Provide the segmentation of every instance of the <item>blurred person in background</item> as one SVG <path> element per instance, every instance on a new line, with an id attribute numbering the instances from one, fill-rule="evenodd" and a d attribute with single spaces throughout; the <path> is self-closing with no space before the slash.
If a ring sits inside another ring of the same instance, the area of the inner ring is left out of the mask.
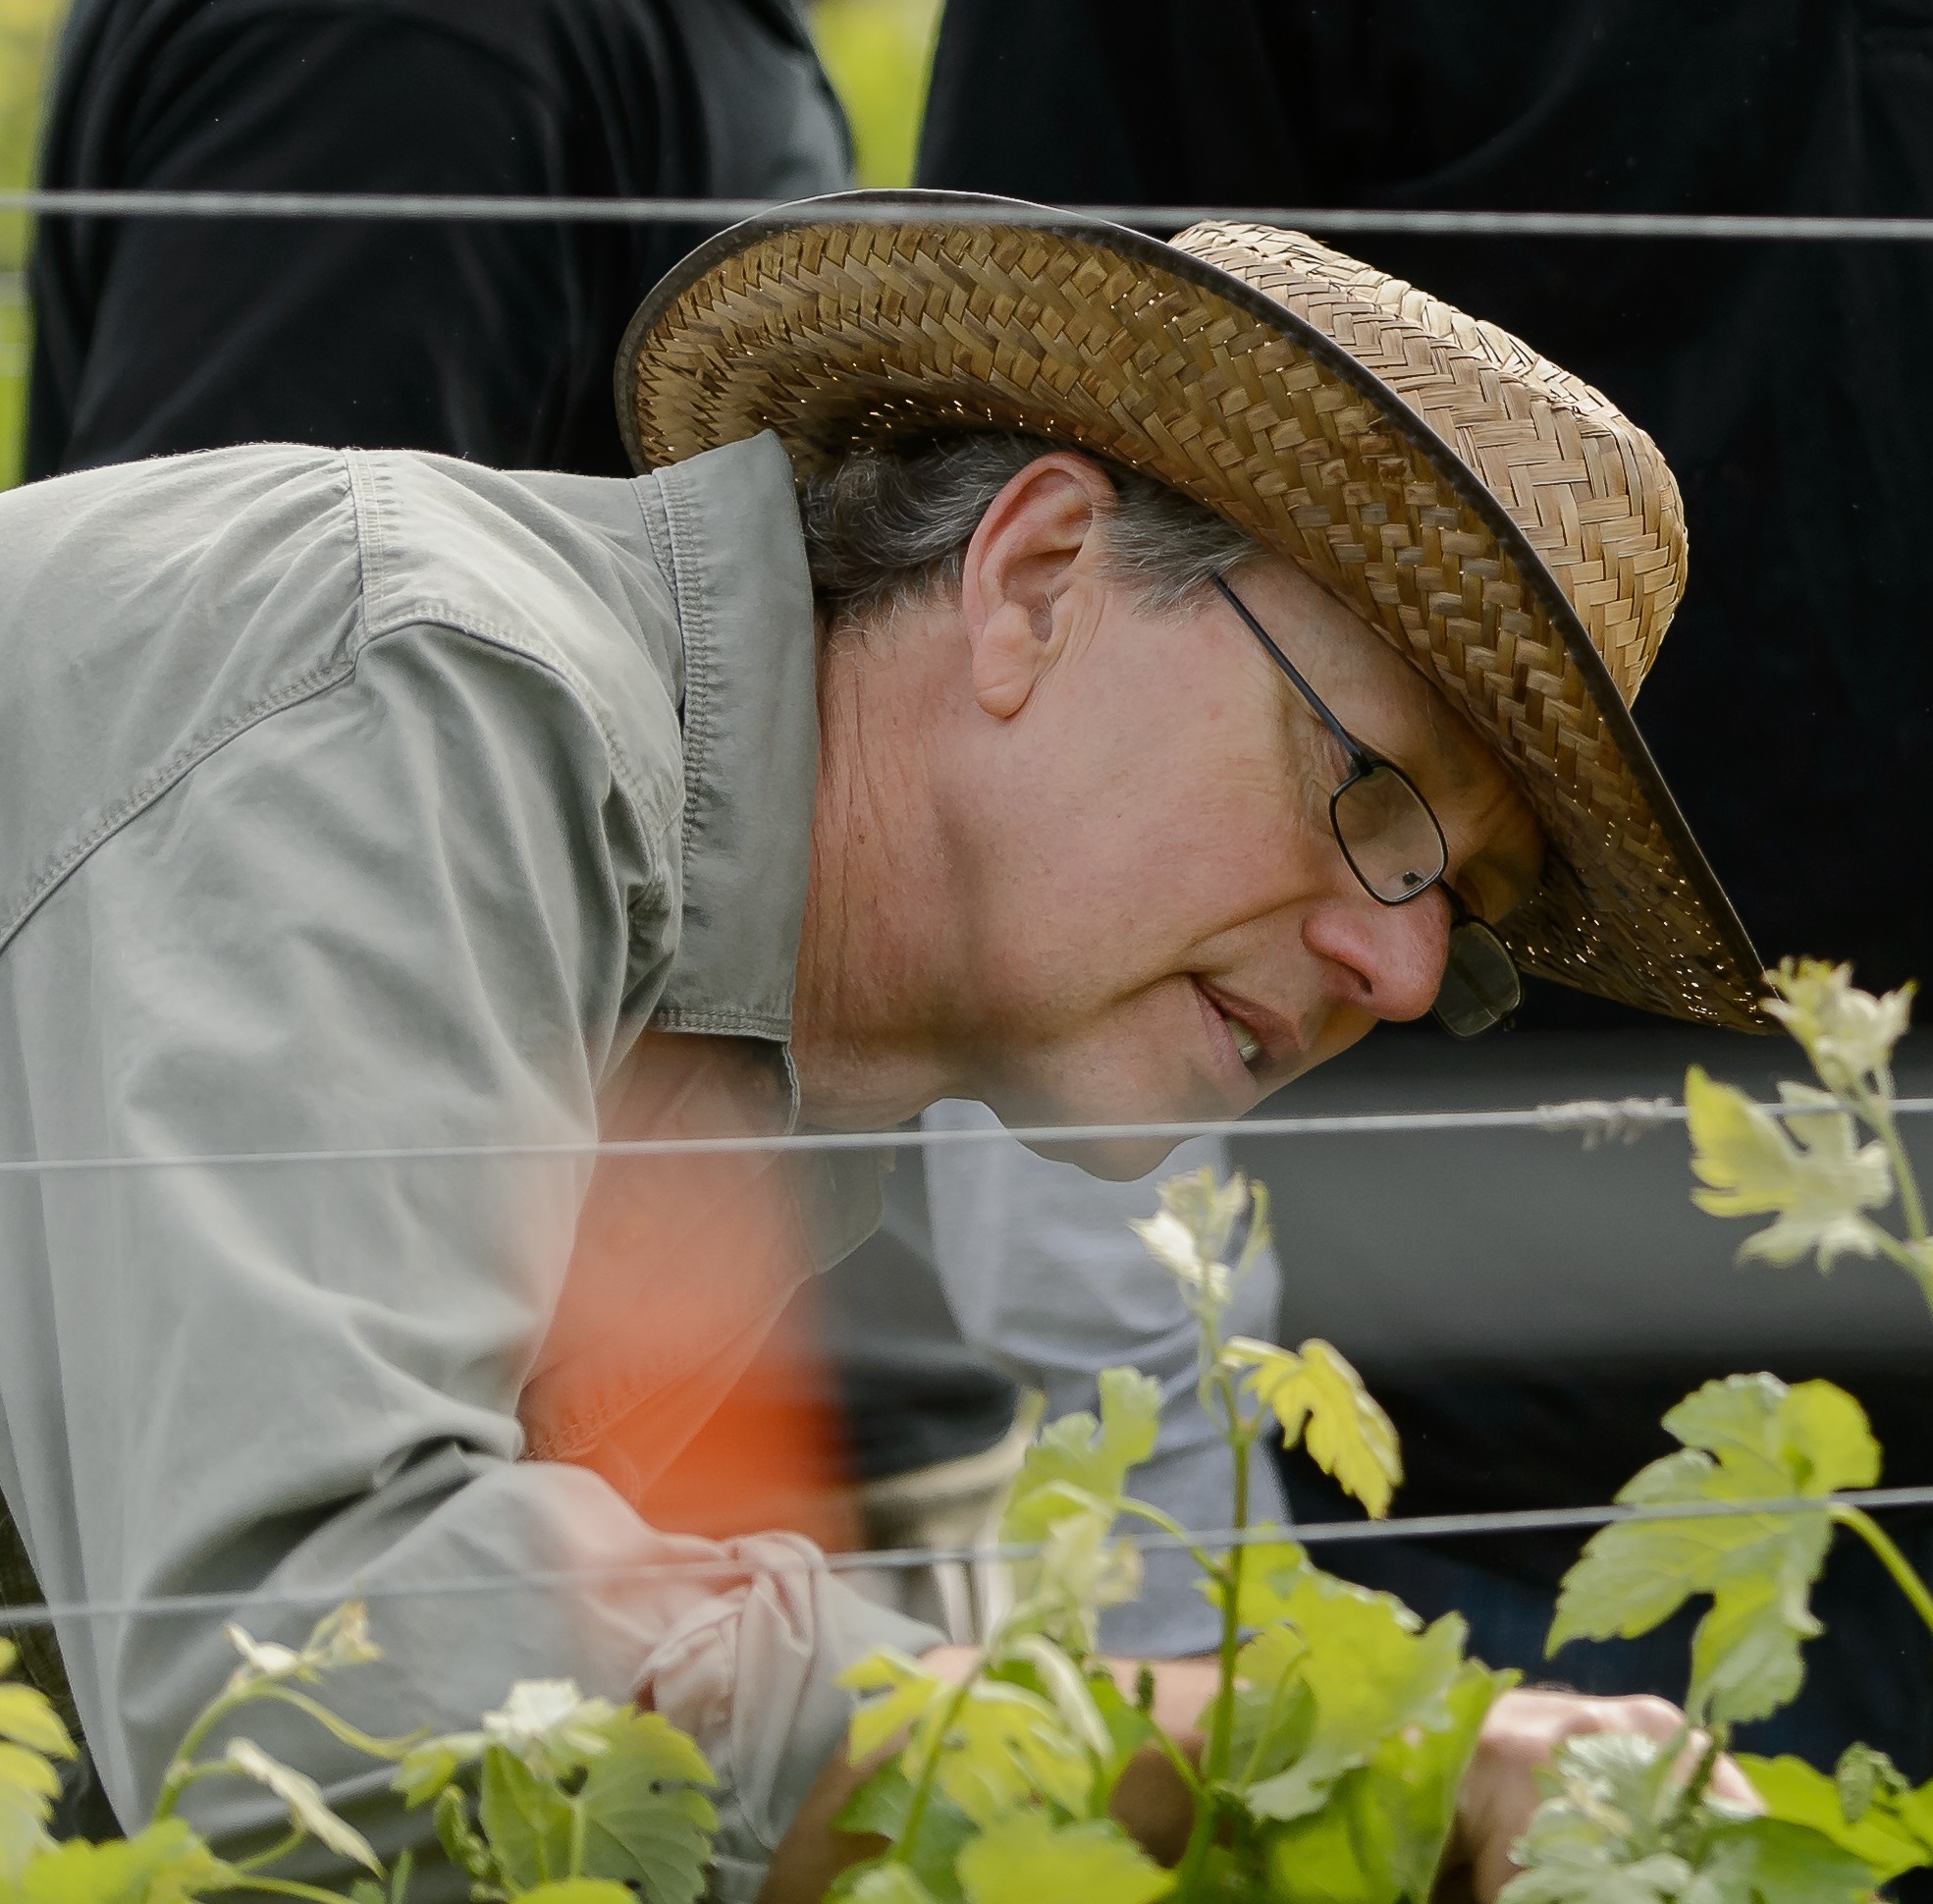
<path id="1" fill-rule="evenodd" d="M 1376 235 L 1341 240 L 1379 266 L 1502 324 L 1603 390 L 1656 438 L 1683 485 L 1695 578 L 1645 693 L 1641 721 L 1691 824 L 1724 867 L 1747 928 L 1766 951 L 1850 957 L 1874 989 L 1933 975 L 1933 894 L 1898 857 L 1905 817 L 1933 807 L 1933 666 L 1916 527 L 1933 513 L 1933 385 L 1919 359 L 1933 294 L 1933 251 L 1923 245 Z M 940 36 L 922 146 L 921 183 L 1060 203 L 1923 216 L 1933 209 L 1933 12 L 1855 0 L 1683 7 L 1664 0 L 1507 0 L 1473 33 L 1463 13 L 1422 0 L 949 0 Z M 1412 1473 L 1404 1513 L 1599 1503 L 1669 1443 L 1657 1419 L 1691 1385 L 1733 1365 L 1691 1367 L 1663 1340 L 1651 1365 L 1421 1378 L 1414 1369 L 1365 1370 L 1403 1430 Z M 1918 1778 L 1933 1770 L 1933 1675 L 1924 1632 L 1863 1552 L 1839 1550 L 1817 1603 L 1829 1634 L 1812 1646 L 1805 1694 L 1753 1744 L 1829 1762 L 1854 1736 L 1887 1748 Z M 1429 1614 L 1460 1605 L 1485 1658 L 1537 1672 L 1556 1583 L 1578 1544 L 1560 1537 L 1417 1548 L 1342 1547 L 1334 1561 Z M 1896 1484 L 1933 1481 L 1922 1344 L 1900 1359 L 1794 1354 L 1779 1374 L 1848 1380 L 1871 1411 Z M 1642 1642 L 1566 1651 L 1555 1670 L 1591 1690 L 1684 1690 L 1685 1618 Z M 1532 983 L 1510 1061 L 1540 1032 L 1633 1027 L 1621 1007 Z M 1300 1465 L 1289 1478 L 1304 1517 L 1329 1518 L 1339 1501 Z M 1377 1234 L 1377 1184 L 1357 1183 L 1360 1229 Z M 1894 1530 L 1919 1552 L 1930 1544 L 1926 1515 L 1903 1516 Z M 1573 1236 L 1568 1249 L 1616 1249 L 1618 1239 Z M 1590 1093 L 1575 1073 L 1543 1096 Z"/>

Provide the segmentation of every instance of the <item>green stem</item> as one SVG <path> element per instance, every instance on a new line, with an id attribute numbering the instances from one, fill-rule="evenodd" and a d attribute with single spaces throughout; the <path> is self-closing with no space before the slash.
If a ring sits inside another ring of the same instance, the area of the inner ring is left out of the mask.
<path id="1" fill-rule="evenodd" d="M 935 1731 L 933 1749 L 928 1756 L 908 1806 L 905 1825 L 887 1862 L 910 1866 L 919 1831 L 930 1802 L 945 1738 L 963 1709 L 975 1680 L 986 1665 L 989 1654 L 983 1651 L 953 1693 Z"/>
<path id="2" fill-rule="evenodd" d="M 202 1711 L 182 1740 L 162 1781 L 150 1822 L 158 1822 L 170 1816 L 181 1793 L 208 1768 L 194 1767 L 194 1756 L 216 1725 L 224 1718 L 257 1696 L 260 1682 L 254 1682 L 239 1691 L 219 1696 Z"/>
<path id="3" fill-rule="evenodd" d="M 571 1822 L 568 1877 L 576 1878 L 582 1876 L 587 1824 L 587 1810 L 580 1797 L 570 1800 Z"/>
<path id="4" fill-rule="evenodd" d="M 281 1840 L 266 1850 L 248 1858 L 233 1861 L 232 1869 L 244 1873 L 255 1873 L 275 1864 L 293 1853 L 309 1835 L 299 1826 L 295 1826 Z"/>
<path id="5" fill-rule="evenodd" d="M 272 1684 L 261 1688 L 260 1697 L 286 1704 L 300 1712 L 340 1741 L 366 1756 L 394 1763 L 430 1736 L 427 1727 L 394 1738 L 377 1738 L 360 1730 L 313 1699 L 283 1684 Z"/>
<path id="6" fill-rule="evenodd" d="M 244 1891 L 268 1893 L 310 1900 L 310 1904 L 346 1904 L 342 1894 L 294 1880 L 252 1876 L 241 1882 L 222 1886 L 224 1891 Z"/>
<path id="7" fill-rule="evenodd" d="M 1122 1514 L 1140 1518 L 1157 1527 L 1187 1544 L 1187 1550 L 1205 1573 L 1218 1580 L 1225 1579 L 1223 1568 L 1202 1548 L 1194 1543 L 1188 1532 L 1179 1521 L 1153 1505 L 1130 1498 L 1123 1498 L 1119 1503 Z"/>
<path id="8" fill-rule="evenodd" d="M 1933 1595 L 1898 1548 L 1872 1518 L 1859 1508 L 1841 1502 L 1833 1502 L 1830 1508 L 1831 1519 L 1856 1533 L 1876 1555 L 1928 1628 L 1933 1630 Z"/>
<path id="9" fill-rule="evenodd" d="M 1247 1531 L 1249 1502 L 1249 1462 L 1253 1434 L 1245 1430 L 1231 1383 L 1223 1373 L 1217 1378 L 1228 1422 L 1227 1438 L 1234 1463 L 1233 1529 L 1239 1538 L 1226 1557 L 1222 1571 L 1222 1614 L 1218 1681 L 1209 1741 L 1204 1765 L 1204 1777 L 1210 1785 L 1226 1776 L 1231 1749 L 1236 1666 L 1240 1643 L 1240 1604 L 1247 1549 L 1240 1537 Z"/>

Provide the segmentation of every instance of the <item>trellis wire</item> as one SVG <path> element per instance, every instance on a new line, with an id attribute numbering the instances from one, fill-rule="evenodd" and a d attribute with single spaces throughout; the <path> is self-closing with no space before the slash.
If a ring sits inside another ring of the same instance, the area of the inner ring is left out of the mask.
<path id="1" fill-rule="evenodd" d="M 1083 221 L 1097 219 L 1147 231 L 1176 230 L 1208 220 L 1231 220 L 1343 234 L 1400 233 L 1444 236 L 1817 242 L 1933 242 L 1933 218 L 1834 215 L 1683 214 L 1116 204 L 1041 208 Z M 126 217 L 420 220 L 725 225 L 764 214 L 789 201 L 744 198 L 643 198 L 523 195 L 66 189 L 0 191 L 0 210 L 48 217 Z M 858 200 L 821 204 L 813 215 L 823 222 L 898 223 L 909 211 L 890 202 Z M 1013 219 L 1012 206 L 961 200 L 944 208 L 948 221 L 1002 224 Z"/>
<path id="2" fill-rule="evenodd" d="M 1245 1138 L 1531 1129 L 1556 1134 L 1580 1134 L 1587 1144 L 1632 1139 L 1651 1128 L 1687 1120 L 1686 1106 L 1668 1098 L 1582 1101 L 1516 1109 L 1317 1115 L 1128 1123 L 838 1132 L 819 1131 L 711 1137 L 349 1148 L 344 1149 L 0 1160 L 0 1177 L 189 1169 L 582 1158 L 651 1158 L 777 1152 L 839 1152 L 937 1148 L 1012 1141 L 1041 1144 L 1097 1143 L 1138 1138 Z M 1888 1099 L 1875 1106 L 1905 1116 L 1933 1113 L 1933 1097 Z M 1776 1119 L 1820 1115 L 1818 1106 L 1768 1102 L 1757 1107 Z"/>
<path id="3" fill-rule="evenodd" d="M 326 1609 L 350 1599 L 368 1602 L 470 1596 L 670 1577 L 763 1575 L 825 1569 L 832 1572 L 908 1571 L 942 1564 L 983 1564 L 1035 1558 L 1044 1543 L 894 1549 L 749 1562 L 736 1553 L 661 1562 L 465 1576 L 449 1580 L 356 1584 L 264 1594 L 250 1591 L 0 1606 L 0 1629 L 50 1625 L 60 1620 L 245 1614 L 253 1610 Z M 1304 1546 L 1397 1539 L 1435 1539 L 1575 1530 L 1634 1521 L 1697 1520 L 1825 1513 L 1835 1505 L 1882 1511 L 1933 1506 L 1933 1486 L 1855 1491 L 1768 1501 L 1589 1506 L 1198 1531 L 1136 1533 L 1120 1537 L 1141 1552 L 1293 1543 Z"/>

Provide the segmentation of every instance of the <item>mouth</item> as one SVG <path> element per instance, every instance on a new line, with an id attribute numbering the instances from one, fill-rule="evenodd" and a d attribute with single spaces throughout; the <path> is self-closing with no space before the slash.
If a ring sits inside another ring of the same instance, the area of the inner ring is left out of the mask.
<path id="1" fill-rule="evenodd" d="M 1199 978 L 1195 984 L 1208 1009 L 1224 1028 L 1235 1054 L 1251 1079 L 1259 1083 L 1273 1064 L 1295 1050 L 1295 1040 L 1287 1025 L 1273 1014 L 1250 1002 L 1227 995 Z"/>

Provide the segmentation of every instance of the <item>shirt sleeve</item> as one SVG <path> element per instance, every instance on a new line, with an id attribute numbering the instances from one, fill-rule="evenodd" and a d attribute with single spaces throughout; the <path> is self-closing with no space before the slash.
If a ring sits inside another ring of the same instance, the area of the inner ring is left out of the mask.
<path id="1" fill-rule="evenodd" d="M 616 332 L 648 280 L 639 235 L 622 227 L 506 221 L 150 218 L 50 231 L 36 262 L 35 475 L 256 440 L 429 450 L 502 466 L 627 473 L 609 396 Z M 176 11 L 176 26 L 124 42 L 101 30 L 68 48 L 46 165 L 60 183 L 179 190 L 550 194 L 657 189 L 634 161 L 653 149 L 654 88 L 633 83 L 625 100 L 627 170 L 605 149 L 607 125 L 574 59 L 554 53 L 555 32 L 533 18 L 526 56 L 396 7 L 219 6 Z"/>
<path id="2" fill-rule="evenodd" d="M 882 1640 L 919 1651 L 939 1636 L 858 1601 L 802 1539 L 772 1535 L 725 1547 L 656 1533 L 588 1468 L 524 1459 L 517 1401 L 559 1298 L 588 1175 L 582 1157 L 370 1158 L 392 1146 L 578 1143 L 595 1132 L 599 1091 L 669 934 L 662 842 L 642 838 L 588 713 L 549 671 L 467 636 L 417 626 L 369 644 L 350 679 L 242 733 L 94 852 L 0 957 L 0 1085 L 6 1145 L 47 1157 L 362 1151 L 335 1162 L 209 1164 L 0 1179 L 0 1278 L 10 1322 L 0 1355 L 16 1511 L 50 1599 L 100 1604 L 191 1594 L 262 1598 L 238 1615 L 256 1634 L 295 1643 L 337 1597 L 364 1594 L 386 1661 L 332 1681 L 327 1699 L 373 1733 L 468 1728 L 520 1677 L 574 1678 L 587 1693 L 645 1697 L 695 1736 L 724 1780 L 718 1896 L 749 1899 L 793 1809 L 837 1742 L 850 1708 L 833 1675 Z M 91 1749 L 118 1815 L 136 1822 L 188 1722 L 235 1663 L 213 1613 L 63 1620 L 59 1635 Z M 248 1735 L 314 1773 L 389 1854 L 428 1828 L 382 1798 L 386 1777 L 293 1714 L 255 1708 Z M 270 1822 L 264 1796 L 218 1780 L 193 1789 L 194 1822 L 231 1849 Z"/>

